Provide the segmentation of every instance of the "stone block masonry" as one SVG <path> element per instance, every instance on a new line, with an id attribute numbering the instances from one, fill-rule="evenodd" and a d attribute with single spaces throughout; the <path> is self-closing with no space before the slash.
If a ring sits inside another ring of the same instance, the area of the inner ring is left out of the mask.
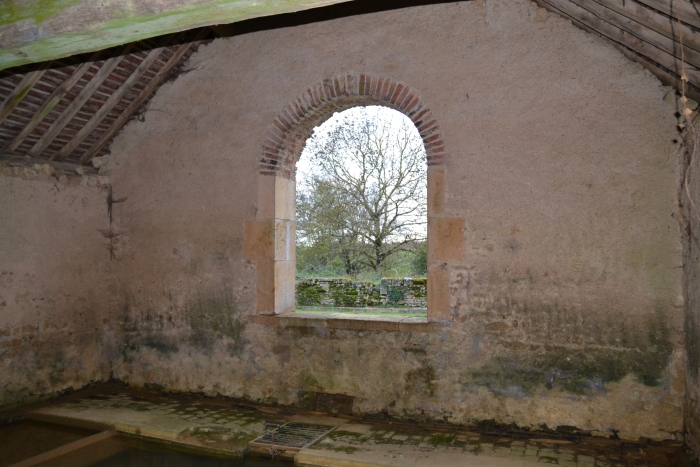
<path id="1" fill-rule="evenodd" d="M 380 306 L 397 307 L 412 307 L 425 308 L 427 304 L 427 278 L 407 278 L 383 279 L 378 283 L 351 280 L 342 278 L 334 279 L 319 278 L 296 281 L 296 303 L 300 306 L 360 307 L 376 307 Z"/>

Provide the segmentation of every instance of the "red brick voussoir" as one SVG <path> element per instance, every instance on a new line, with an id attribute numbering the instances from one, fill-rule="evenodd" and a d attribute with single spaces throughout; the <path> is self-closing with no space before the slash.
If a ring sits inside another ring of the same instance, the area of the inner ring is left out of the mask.
<path id="1" fill-rule="evenodd" d="M 428 106 L 421 98 L 418 92 L 407 85 L 392 78 L 361 73 L 349 73 L 326 78 L 308 88 L 294 100 L 286 104 L 275 117 L 262 144 L 262 156 L 260 162 L 260 174 L 265 175 L 274 175 L 295 178 L 295 164 L 300 156 L 307 138 L 311 135 L 314 127 L 320 124 L 335 113 L 358 105 L 383 105 L 394 109 L 408 116 L 417 128 L 423 140 L 427 155 L 427 163 L 431 166 L 444 164 L 448 158 L 439 126 Z"/>

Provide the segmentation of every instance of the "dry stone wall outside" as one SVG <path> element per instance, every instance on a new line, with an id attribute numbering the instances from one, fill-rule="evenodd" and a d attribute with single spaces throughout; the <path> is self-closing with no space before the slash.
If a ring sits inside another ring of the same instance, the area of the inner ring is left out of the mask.
<path id="1" fill-rule="evenodd" d="M 215 41 L 194 54 L 183 75 L 159 89 L 143 122 L 132 121 L 114 142 L 110 160 L 100 173 L 110 176 L 115 198 L 128 197 L 128 202 L 113 205 L 114 222 L 125 233 L 103 283 L 75 278 L 69 282 L 82 290 L 110 290 L 94 315 L 71 320 L 99 330 L 97 320 L 103 319 L 104 357 L 114 377 L 134 385 L 157 384 L 166 389 L 239 397 L 258 402 L 307 406 L 314 393 L 340 394 L 352 399 L 354 413 L 386 413 L 394 417 L 466 424 L 482 419 L 534 428 L 565 426 L 632 437 L 671 438 L 681 435 L 684 386 L 683 306 L 680 234 L 677 218 L 680 171 L 675 149 L 675 109 L 657 80 L 609 45 L 523 0 L 497 0 L 431 5 L 252 33 Z M 256 217 L 261 183 L 262 146 L 277 115 L 306 90 L 325 78 L 342 75 L 386 76 L 417 91 L 440 123 L 441 140 L 449 154 L 433 183 L 443 186 L 439 218 L 430 219 L 439 237 L 428 256 L 436 259 L 429 279 L 444 282 L 445 328 L 439 332 L 393 332 L 254 324 L 259 288 L 275 280 L 244 256 L 245 222 Z M 60 271 L 93 271 L 81 262 L 68 262 Z M 81 293 L 74 299 L 89 308 L 94 302 Z M 88 257 L 96 266 L 103 251 L 90 251 Z M 85 217 L 99 219 L 98 212 L 86 207 Z"/>
<path id="2" fill-rule="evenodd" d="M 296 304 L 300 306 L 363 307 L 392 306 L 419 307 L 423 308 L 427 307 L 427 278 L 382 279 L 379 283 L 360 281 L 354 281 L 350 279 L 301 279 L 296 282 Z"/>

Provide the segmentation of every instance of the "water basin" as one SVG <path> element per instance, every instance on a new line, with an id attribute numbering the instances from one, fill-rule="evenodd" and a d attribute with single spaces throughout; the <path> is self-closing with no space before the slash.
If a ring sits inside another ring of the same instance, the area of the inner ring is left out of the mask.
<path id="1" fill-rule="evenodd" d="M 131 437 L 115 435 L 107 439 L 102 440 L 81 448 L 32 465 L 39 467 L 168 467 L 282 467 L 293 465 L 286 462 L 257 457 L 235 458 L 218 457 L 214 454 L 206 455 L 188 450 L 177 445 L 169 445 L 151 442 Z"/>
<path id="2" fill-rule="evenodd" d="M 97 432 L 91 430 L 29 420 L 23 420 L 6 425 L 0 425 L 0 467 L 5 467 L 26 459 L 46 452 L 89 436 Z"/>

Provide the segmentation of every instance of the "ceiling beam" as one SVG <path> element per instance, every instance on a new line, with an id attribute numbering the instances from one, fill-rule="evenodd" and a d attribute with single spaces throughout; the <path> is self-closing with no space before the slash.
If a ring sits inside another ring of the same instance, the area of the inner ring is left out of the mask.
<path id="1" fill-rule="evenodd" d="M 150 81 L 147 85 L 137 97 L 113 123 L 110 127 L 91 148 L 82 155 L 79 161 L 80 164 L 84 164 L 90 161 L 102 148 L 128 121 L 139 108 L 143 104 L 172 69 L 189 50 L 192 46 L 196 47 L 201 42 L 194 42 L 181 45 L 156 75 Z M 201 39 L 206 33 L 200 33 L 196 40 Z"/>
<path id="2" fill-rule="evenodd" d="M 40 62 L 82 53 L 95 51 L 132 42 L 200 27 L 231 23 L 257 17 L 288 13 L 345 2 L 350 0 L 172 0 L 128 2 L 97 2 L 93 0 L 67 0 L 59 3 L 54 0 L 37 0 L 30 2 L 20 2 L 10 1 L 0 2 L 0 70 L 24 64 Z"/>
<path id="3" fill-rule="evenodd" d="M 153 64 L 165 48 L 161 47 L 150 51 L 144 59 L 134 71 L 120 87 L 119 89 L 115 91 L 91 118 L 75 135 L 58 153 L 53 159 L 58 160 L 63 160 L 71 154 L 93 131 L 102 121 L 107 115 L 131 89 L 133 86 L 141 77 Z"/>
<path id="4" fill-rule="evenodd" d="M 23 156 L 10 154 L 0 153 L 0 162 L 4 165 L 18 167 L 35 168 L 36 170 L 37 165 L 42 166 L 46 163 L 56 169 L 72 174 L 80 173 L 97 174 L 98 170 L 92 167 L 81 166 L 77 164 L 69 162 L 65 162 L 51 161 L 43 159 L 30 158 L 29 156 Z"/>
<path id="5" fill-rule="evenodd" d="M 66 108 L 63 112 L 27 153 L 31 157 L 36 157 L 44 151 L 89 99 L 103 82 L 112 72 L 116 68 L 123 57 L 119 55 L 106 60 L 101 68 L 85 86 L 72 102 Z M 122 53 L 126 54 L 132 45 L 128 45 Z"/>
<path id="6" fill-rule="evenodd" d="M 45 66 L 35 71 L 26 74 L 20 82 L 5 100 L 0 108 L 0 123 L 1 125 L 42 76 L 46 70 L 47 66 Z"/>
<path id="7" fill-rule="evenodd" d="M 73 88 L 92 65 L 93 61 L 97 60 L 99 53 L 97 53 L 87 62 L 82 64 L 70 75 L 66 81 L 56 88 L 35 113 L 30 121 L 22 130 L 2 151 L 6 153 L 13 153 L 21 144 L 24 140 L 53 109 L 58 104 L 68 91 Z"/>
<path id="8" fill-rule="evenodd" d="M 567 0 L 536 0 L 539 4 L 559 14 L 571 19 L 574 24 L 579 24 L 597 33 L 613 42 L 621 44 L 643 57 L 661 66 L 665 70 L 680 75 L 681 61 L 673 54 L 624 30 L 613 21 L 606 21 L 573 1 Z M 687 62 L 684 67 L 684 71 L 688 77 L 690 83 L 696 86 L 700 86 L 700 69 Z"/>

